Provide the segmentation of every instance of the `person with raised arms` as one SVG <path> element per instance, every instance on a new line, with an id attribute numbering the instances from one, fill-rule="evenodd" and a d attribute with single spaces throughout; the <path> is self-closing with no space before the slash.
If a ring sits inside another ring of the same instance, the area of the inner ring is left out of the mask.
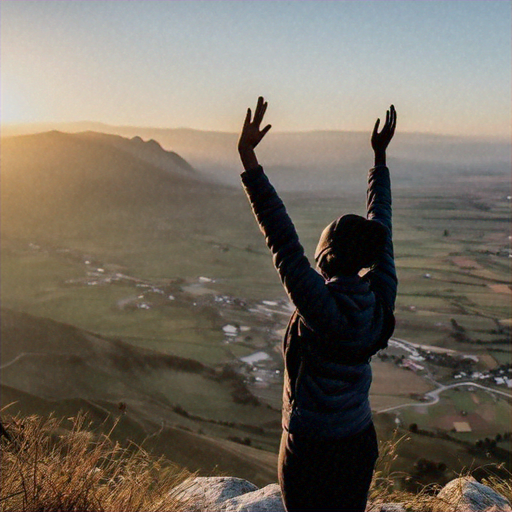
<path id="1" fill-rule="evenodd" d="M 255 149 L 270 129 L 270 125 L 260 128 L 268 105 L 260 96 L 254 114 L 248 109 L 238 144 L 238 150 L 244 168 L 241 179 L 257 221 L 272 255 L 275 266 L 288 296 L 295 307 L 283 339 L 284 375 L 282 422 L 283 429 L 278 462 L 278 476 L 285 508 L 288 512 L 303 511 L 364 511 L 378 453 L 378 445 L 369 402 L 369 393 L 372 377 L 370 358 L 379 350 L 385 348 L 395 326 L 394 311 L 397 288 L 392 239 L 390 174 L 386 164 L 386 150 L 395 132 L 397 115 L 393 105 L 387 112 L 385 124 L 379 133 L 379 118 L 375 124 L 371 138 L 376 164 L 368 173 L 367 217 L 347 213 L 332 222 L 322 232 L 315 254 L 316 270 L 310 265 L 285 206 L 257 160 Z"/>

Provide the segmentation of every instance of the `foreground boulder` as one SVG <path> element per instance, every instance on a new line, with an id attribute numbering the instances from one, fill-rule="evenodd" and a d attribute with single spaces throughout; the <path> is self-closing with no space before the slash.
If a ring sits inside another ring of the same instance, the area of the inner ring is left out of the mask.
<path id="1" fill-rule="evenodd" d="M 271 484 L 259 489 L 253 484 L 243 479 L 232 477 L 197 477 L 189 481 L 185 482 L 173 490 L 172 494 L 174 498 L 185 503 L 185 506 L 189 512 L 284 512 L 280 489 L 278 484 Z"/>
<path id="2" fill-rule="evenodd" d="M 271 484 L 259 489 L 253 484 L 243 479 L 231 477 L 197 477 L 182 484 L 173 490 L 172 495 L 178 500 L 184 503 L 187 512 L 284 512 L 280 488 L 278 484 Z M 472 477 L 462 477 L 449 482 L 439 493 L 433 501 L 432 512 L 512 512 L 511 506 L 508 500 L 487 486 L 479 483 Z M 399 503 L 368 503 L 367 512 L 405 512 L 405 507 Z"/>
<path id="3" fill-rule="evenodd" d="M 189 512 L 208 510 L 213 512 L 223 510 L 222 505 L 227 501 L 233 498 L 241 496 L 254 491 L 258 491 L 258 487 L 244 479 L 232 477 L 195 477 L 194 479 L 187 481 L 175 488 L 172 492 L 173 497 L 177 500 L 184 502 L 191 507 Z"/>
<path id="4" fill-rule="evenodd" d="M 487 486 L 477 482 L 473 477 L 460 477 L 448 483 L 438 494 L 433 512 L 512 512 L 511 504 L 508 500 Z"/>
<path id="5" fill-rule="evenodd" d="M 284 512 L 284 507 L 282 502 L 281 491 L 278 484 L 270 484 L 256 491 L 250 492 L 230 499 L 224 502 L 220 510 L 223 512 Z"/>

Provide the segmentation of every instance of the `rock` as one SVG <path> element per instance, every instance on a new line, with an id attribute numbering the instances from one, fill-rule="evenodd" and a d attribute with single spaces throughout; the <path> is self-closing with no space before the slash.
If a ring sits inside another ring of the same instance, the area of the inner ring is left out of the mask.
<path id="1" fill-rule="evenodd" d="M 233 498 L 258 490 L 258 487 L 244 479 L 232 477 L 197 477 L 187 481 L 173 489 L 172 494 L 175 499 L 186 503 L 191 507 L 188 511 L 198 510 L 220 511 L 223 503 Z"/>
<path id="2" fill-rule="evenodd" d="M 439 493 L 432 512 L 512 512 L 510 502 L 505 498 L 487 486 L 479 483 L 472 477 L 463 477 L 450 481 Z"/>
<path id="3" fill-rule="evenodd" d="M 369 503 L 366 508 L 366 512 L 406 512 L 406 510 L 402 504 L 398 503 L 391 503 L 383 504 L 385 503 L 373 504 Z"/>
<path id="4" fill-rule="evenodd" d="M 280 488 L 278 484 L 270 484 L 260 490 L 253 484 L 241 478 L 227 477 L 197 477 L 185 482 L 173 490 L 170 496 L 182 502 L 187 512 L 284 512 Z M 473 477 L 462 477 L 451 481 L 440 491 L 433 505 L 432 512 L 512 512 L 512 508 L 508 500 L 490 488 L 477 482 Z M 374 503 L 368 503 L 367 512 L 405 512 L 405 507 L 400 503 Z"/>
<path id="5" fill-rule="evenodd" d="M 220 511 L 223 512 L 284 512 L 284 507 L 282 502 L 281 491 L 278 484 L 271 484 L 261 489 L 232 498 L 224 502 L 221 506 Z"/>
<path id="6" fill-rule="evenodd" d="M 402 504 L 398 503 L 390 503 L 386 504 L 383 504 L 379 510 L 378 512 L 406 512 L 406 510 Z"/>

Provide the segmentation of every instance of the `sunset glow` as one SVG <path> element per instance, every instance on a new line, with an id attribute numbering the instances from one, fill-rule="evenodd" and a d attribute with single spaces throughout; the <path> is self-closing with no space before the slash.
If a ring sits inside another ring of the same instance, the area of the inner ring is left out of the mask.
<path id="1" fill-rule="evenodd" d="M 1 1 L 1 47 L 2 123 L 94 121 L 117 125 L 180 127 L 236 132 L 245 108 L 261 93 L 268 98 L 275 130 L 365 130 L 376 112 L 394 102 L 401 112 L 401 130 L 457 134 L 511 136 L 511 3 L 499 1 L 420 2 L 402 1 L 272 1 L 260 2 L 212 1 L 135 1 L 127 2 Z"/>
<path id="2" fill-rule="evenodd" d="M 6 90 L 5 83 L 9 80 L 2 80 L 1 89 L 1 106 L 0 108 L 2 124 L 8 124 L 32 122 L 37 122 L 33 109 L 29 107 L 27 97 L 19 93 Z"/>

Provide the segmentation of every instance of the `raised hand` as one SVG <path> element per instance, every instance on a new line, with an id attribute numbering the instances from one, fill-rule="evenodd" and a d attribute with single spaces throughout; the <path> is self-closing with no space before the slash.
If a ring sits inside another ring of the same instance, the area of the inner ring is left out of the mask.
<path id="1" fill-rule="evenodd" d="M 252 117 L 251 108 L 248 109 L 238 144 L 238 150 L 244 166 L 246 170 L 256 167 L 258 164 L 254 151 L 255 148 L 270 129 L 272 125 L 266 125 L 263 129 L 259 129 L 268 105 L 263 98 L 259 96 L 253 119 Z"/>
<path id="2" fill-rule="evenodd" d="M 377 119 L 373 131 L 371 139 L 371 144 L 375 154 L 376 165 L 385 165 L 385 153 L 388 146 L 394 135 L 397 117 L 395 109 L 392 104 L 386 114 L 386 123 L 379 134 L 378 130 L 381 119 Z"/>

